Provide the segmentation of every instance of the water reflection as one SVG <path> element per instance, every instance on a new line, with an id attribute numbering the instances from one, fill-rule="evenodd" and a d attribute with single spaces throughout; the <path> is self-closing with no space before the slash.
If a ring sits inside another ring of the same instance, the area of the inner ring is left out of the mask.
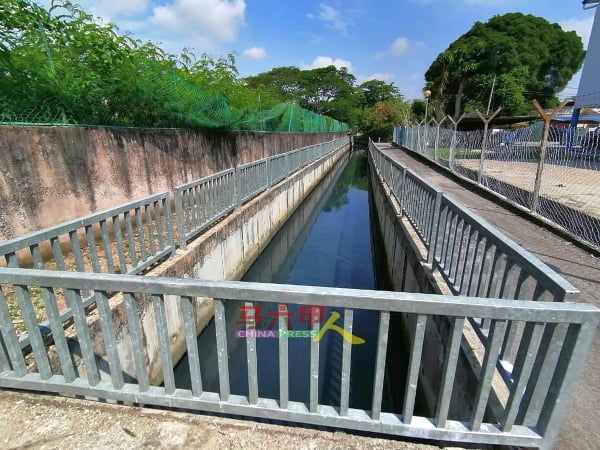
<path id="1" fill-rule="evenodd" d="M 244 281 L 264 282 L 365 289 L 380 289 L 382 282 L 373 264 L 374 254 L 369 214 L 368 170 L 366 154 L 355 154 L 328 175 L 302 204 L 274 238 L 244 277 Z M 350 407 L 370 409 L 378 320 L 378 313 L 370 311 L 354 311 L 353 334 L 366 342 L 352 347 Z M 326 308 L 323 312 L 323 325 L 336 311 L 340 316 L 323 335 L 319 345 L 319 404 L 339 405 L 339 395 L 343 338 L 336 326 L 343 327 L 344 309 Z M 244 330 L 242 304 L 234 301 L 226 301 L 226 311 L 231 393 L 247 396 L 246 340 L 235 336 L 236 330 Z M 289 354 L 289 400 L 308 402 L 311 338 L 288 338 Z M 259 396 L 278 399 L 279 395 L 278 338 L 257 338 L 257 351 Z M 204 390 L 219 392 L 214 325 L 212 322 L 199 339 Z M 263 320 L 260 330 L 277 329 L 278 305 L 257 302 L 255 311 Z M 308 330 L 307 309 L 298 305 L 288 305 L 289 323 L 293 331 Z M 185 357 L 176 368 L 177 387 L 189 388 L 189 371 Z"/>

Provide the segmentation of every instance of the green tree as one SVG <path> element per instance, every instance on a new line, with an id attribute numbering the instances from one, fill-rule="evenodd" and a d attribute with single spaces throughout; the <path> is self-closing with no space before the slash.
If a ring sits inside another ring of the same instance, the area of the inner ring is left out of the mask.
<path id="1" fill-rule="evenodd" d="M 387 101 L 379 102 L 373 107 L 366 109 L 360 120 L 359 127 L 360 131 L 366 136 L 374 140 L 380 139 L 384 141 L 390 141 L 392 137 L 394 127 L 407 122 L 411 115 L 410 105 L 400 99 L 396 98 Z"/>
<path id="2" fill-rule="evenodd" d="M 470 30 L 451 44 L 447 49 L 439 55 L 426 72 L 426 88 L 432 90 L 432 100 L 438 113 L 445 112 L 457 117 L 463 111 L 486 109 L 490 93 L 494 84 L 493 106 L 502 106 L 506 114 L 522 114 L 531 111 L 530 101 L 536 97 L 543 106 L 549 107 L 557 102 L 556 94 L 562 90 L 582 64 L 585 52 L 581 40 L 574 31 L 566 32 L 557 24 L 552 24 L 540 17 L 518 13 L 511 13 L 500 16 L 495 16 L 486 23 L 476 22 Z"/>
<path id="3" fill-rule="evenodd" d="M 354 85 L 356 80 L 355 76 L 348 72 L 346 68 L 339 69 L 333 66 L 307 70 L 302 70 L 296 67 L 283 67 L 275 68 L 268 72 L 249 77 L 244 80 L 247 86 L 257 89 L 264 89 L 270 92 L 282 102 L 295 102 L 301 107 L 317 113 L 333 117 L 337 120 L 348 123 L 352 126 L 356 123 L 358 115 L 357 111 L 358 106 L 356 92 Z"/>
<path id="4" fill-rule="evenodd" d="M 358 102 L 361 109 L 372 107 L 378 102 L 390 100 L 395 98 L 402 99 L 403 97 L 398 88 L 393 83 L 389 83 L 379 80 L 369 80 L 358 86 L 357 90 Z"/>

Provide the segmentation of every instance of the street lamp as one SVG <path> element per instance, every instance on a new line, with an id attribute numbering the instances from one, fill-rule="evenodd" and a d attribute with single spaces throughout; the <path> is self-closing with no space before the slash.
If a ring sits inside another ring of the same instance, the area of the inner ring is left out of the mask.
<path id="1" fill-rule="evenodd" d="M 429 90 L 424 90 L 423 93 L 423 95 L 425 98 L 426 107 L 425 112 L 425 121 L 427 121 L 428 103 L 429 99 L 431 95 L 431 91 Z"/>
<path id="2" fill-rule="evenodd" d="M 427 89 L 423 91 L 423 95 L 425 98 L 425 102 L 426 106 L 425 111 L 425 132 L 423 148 L 424 151 L 427 151 L 427 146 L 428 116 L 428 102 L 431 95 L 431 91 Z"/>

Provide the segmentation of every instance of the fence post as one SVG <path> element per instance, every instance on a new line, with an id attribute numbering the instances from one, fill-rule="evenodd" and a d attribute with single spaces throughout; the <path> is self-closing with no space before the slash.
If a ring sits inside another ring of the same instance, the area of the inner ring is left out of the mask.
<path id="1" fill-rule="evenodd" d="M 559 106 L 552 111 L 548 116 L 535 98 L 532 103 L 544 122 L 544 128 L 542 138 L 540 145 L 540 155 L 536 175 L 530 211 L 536 215 L 539 204 L 539 196 L 541 187 L 541 183 L 545 161 L 548 143 L 548 139 L 550 124 L 551 120 L 561 111 L 570 100 L 568 99 L 563 100 Z"/>
<path id="2" fill-rule="evenodd" d="M 453 135 L 451 141 L 449 152 L 449 162 L 450 170 L 454 173 L 454 164 L 455 152 L 457 137 L 457 129 L 458 125 L 465 115 L 464 112 L 456 122 L 449 114 L 447 117 L 453 125 L 454 129 Z"/>
<path id="3" fill-rule="evenodd" d="M 442 124 L 446 119 L 446 117 L 444 117 L 439 123 L 435 121 L 437 127 L 436 132 L 436 138 L 434 146 L 434 156 L 436 161 L 438 160 L 439 150 L 439 146 L 440 128 Z"/>
<path id="4" fill-rule="evenodd" d="M 481 147 L 481 152 L 479 168 L 478 177 L 478 184 L 482 184 L 483 179 L 484 161 L 487 148 L 488 140 L 488 132 L 489 124 L 501 110 L 503 108 L 499 107 L 491 116 L 485 116 L 477 110 L 476 112 L 479 117 L 484 123 L 484 130 L 482 142 Z"/>
<path id="5" fill-rule="evenodd" d="M 178 188 L 174 188 L 174 196 L 178 237 L 179 248 L 182 250 L 186 250 L 187 246 L 185 234 L 185 227 L 184 218 L 183 203 L 182 205 L 183 198 L 181 190 Z"/>

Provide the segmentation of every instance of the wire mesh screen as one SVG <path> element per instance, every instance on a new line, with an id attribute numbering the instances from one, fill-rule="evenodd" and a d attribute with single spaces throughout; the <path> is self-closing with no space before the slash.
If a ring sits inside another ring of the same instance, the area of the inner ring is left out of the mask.
<path id="1" fill-rule="evenodd" d="M 483 139 L 483 130 L 474 130 L 476 131 L 461 132 L 457 134 L 455 141 L 455 146 L 452 150 L 453 170 L 463 176 L 472 180 L 476 181 L 480 158 Z"/>
<path id="2" fill-rule="evenodd" d="M 535 181 L 540 155 L 540 142 L 542 131 L 540 126 L 536 125 L 520 129 L 495 131 L 489 131 L 487 149 L 483 165 L 482 185 L 500 194 L 523 207 L 530 208 L 532 199 L 531 195 L 534 190 Z"/>
<path id="3" fill-rule="evenodd" d="M 555 223 L 574 235 L 596 247 L 600 247 L 600 127 L 582 127 L 573 129 L 549 126 L 544 160 L 541 162 L 541 149 L 545 124 L 541 121 L 524 128 L 504 130 L 489 129 L 485 138 L 484 130 L 462 131 L 436 126 L 409 125 L 395 131 L 396 142 L 430 159 L 463 177 L 477 182 L 514 203 Z"/>
<path id="4" fill-rule="evenodd" d="M 550 128 L 549 133 L 549 143 L 544 163 L 540 186 L 539 202 L 537 206 L 537 213 L 555 222 L 593 244 L 600 247 L 600 161 L 599 136 L 598 131 L 580 132 L 568 129 Z"/>

